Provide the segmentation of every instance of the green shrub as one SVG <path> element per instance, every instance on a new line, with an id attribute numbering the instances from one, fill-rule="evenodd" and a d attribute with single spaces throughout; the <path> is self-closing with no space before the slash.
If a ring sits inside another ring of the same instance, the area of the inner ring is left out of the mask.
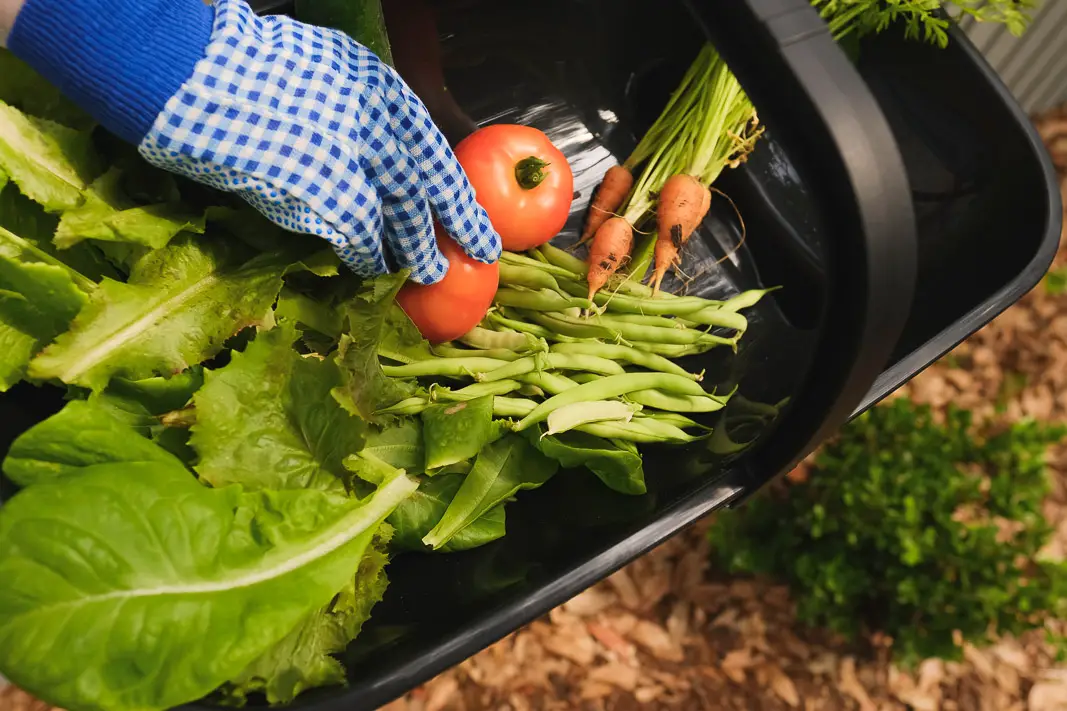
<path id="1" fill-rule="evenodd" d="M 943 425 L 934 422 L 929 409 L 899 398 L 859 416 L 822 450 L 804 483 L 769 489 L 738 509 L 720 515 L 710 533 L 715 555 L 729 570 L 768 575 L 790 583 L 801 621 L 828 627 L 850 638 L 879 629 L 893 637 L 897 658 L 905 663 L 932 656 L 956 658 L 961 650 L 952 642 L 955 629 L 975 645 L 984 641 L 990 629 L 1013 634 L 1038 627 L 1067 602 L 1067 567 L 1034 559 L 1052 532 L 1040 509 L 1049 487 L 1045 465 L 1046 448 L 1063 437 L 1067 429 L 1023 421 L 1000 431 L 975 432 L 968 411 L 950 410 Z"/>

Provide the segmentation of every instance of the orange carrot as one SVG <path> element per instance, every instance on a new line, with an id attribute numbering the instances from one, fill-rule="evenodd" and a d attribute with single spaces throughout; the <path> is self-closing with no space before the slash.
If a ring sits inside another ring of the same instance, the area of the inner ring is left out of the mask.
<path id="1" fill-rule="evenodd" d="M 578 244 L 582 244 L 593 238 L 597 231 L 612 215 L 616 213 L 630 191 L 634 180 L 632 173 L 624 165 L 617 165 L 610 168 L 606 173 L 591 202 L 582 235 Z"/>
<path id="2" fill-rule="evenodd" d="M 620 217 L 612 217 L 601 225 L 595 234 L 589 253 L 589 268 L 587 278 L 589 289 L 588 299 L 592 300 L 596 292 L 601 289 L 629 256 L 633 243 L 633 229 L 629 222 Z"/>
<path id="3" fill-rule="evenodd" d="M 660 192 L 657 211 L 658 233 L 655 249 L 655 265 L 653 285 L 654 291 L 658 291 L 666 272 L 680 261 L 681 248 L 705 217 L 710 207 L 711 197 L 710 189 L 693 176 L 684 174 L 675 174 L 668 179 Z"/>

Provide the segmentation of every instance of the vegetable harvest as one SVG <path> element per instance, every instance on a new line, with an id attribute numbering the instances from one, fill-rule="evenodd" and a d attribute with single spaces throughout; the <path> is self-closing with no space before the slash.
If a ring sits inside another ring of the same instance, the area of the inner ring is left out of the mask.
<path id="1" fill-rule="evenodd" d="M 595 194 L 581 240 L 591 246 L 587 261 L 550 243 L 566 222 L 574 196 L 572 168 L 546 135 L 528 126 L 487 126 L 456 147 L 458 156 L 507 249 L 495 265 L 476 264 L 442 231 L 436 237 L 451 266 L 442 283 L 419 288 L 402 272 L 361 280 L 345 270 L 328 247 L 311 237 L 282 232 L 244 204 L 148 166 L 4 50 L 0 50 L 0 313 L 0 389 L 54 387 L 65 393 L 65 406 L 16 438 L 1 466 L 18 490 L 0 509 L 0 673 L 29 692 L 70 711 L 144 711 L 197 702 L 286 705 L 309 688 L 348 683 L 341 655 L 388 592 L 388 564 L 395 555 L 442 555 L 482 547 L 507 535 L 507 505 L 522 493 L 584 468 L 612 490 L 635 497 L 647 492 L 642 453 L 646 447 L 730 440 L 705 417 L 744 400 L 685 357 L 737 348 L 751 325 L 746 314 L 773 289 L 750 289 L 718 299 L 668 293 L 661 281 L 709 209 L 712 184 L 721 171 L 743 160 L 761 134 L 754 109 L 713 48 L 706 46 L 629 160 L 609 171 Z M 389 52 L 377 0 L 316 0 L 316 8 L 374 47 Z M 881 2 L 814 0 L 839 37 L 871 29 Z M 1019 21 L 1002 2 L 993 2 L 1005 22 Z M 654 261 L 652 283 L 641 281 Z"/>

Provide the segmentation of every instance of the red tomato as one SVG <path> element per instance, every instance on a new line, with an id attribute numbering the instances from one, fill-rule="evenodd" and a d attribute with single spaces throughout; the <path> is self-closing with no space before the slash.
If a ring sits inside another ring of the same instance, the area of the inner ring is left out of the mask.
<path id="1" fill-rule="evenodd" d="M 567 219 L 573 199 L 573 175 L 567 160 L 544 133 L 534 128 L 520 125 L 496 124 L 479 129 L 460 142 L 454 151 L 475 190 L 478 203 L 485 209 L 506 250 L 523 251 L 546 242 L 559 233 Z"/>
<path id="2" fill-rule="evenodd" d="M 435 234 L 438 247 L 451 264 L 445 277 L 434 285 L 423 285 L 408 281 L 398 292 L 396 300 L 424 337 L 434 344 L 456 339 L 470 331 L 485 317 L 497 290 L 499 281 L 499 263 L 485 264 L 472 258 L 435 221 Z"/>

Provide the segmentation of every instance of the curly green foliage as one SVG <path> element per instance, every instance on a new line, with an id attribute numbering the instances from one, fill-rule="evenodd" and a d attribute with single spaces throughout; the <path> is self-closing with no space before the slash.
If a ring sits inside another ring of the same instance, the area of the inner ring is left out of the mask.
<path id="1" fill-rule="evenodd" d="M 825 626 L 850 638 L 879 629 L 894 638 L 897 658 L 905 663 L 932 656 L 954 658 L 961 652 L 952 639 L 954 629 L 974 643 L 981 643 L 990 627 L 1011 634 L 1035 628 L 1067 606 L 1067 566 L 1037 560 L 1037 553 L 1052 531 L 1040 509 L 1049 488 L 1044 460 L 1047 447 L 1063 437 L 1067 429 L 1026 421 L 998 431 L 974 431 L 969 412 L 951 409 L 944 424 L 935 423 L 929 408 L 900 399 L 873 409 L 853 421 L 820 453 L 806 481 L 782 491 L 767 491 L 737 510 L 720 516 L 709 534 L 718 560 L 731 571 L 769 575 L 788 582 L 796 597 L 799 617 L 806 623 Z"/>
<path id="2" fill-rule="evenodd" d="M 904 24 L 906 38 L 926 41 L 944 47 L 948 44 L 948 29 L 952 20 L 938 12 L 942 4 L 941 0 L 811 0 L 813 4 L 827 21 L 835 38 L 840 39 L 849 35 L 860 37 L 881 32 L 897 23 Z M 1013 35 L 1020 36 L 1026 29 L 1039 0 L 948 0 L 943 4 L 954 6 L 957 18 L 969 16 L 980 22 L 1003 23 Z"/>

